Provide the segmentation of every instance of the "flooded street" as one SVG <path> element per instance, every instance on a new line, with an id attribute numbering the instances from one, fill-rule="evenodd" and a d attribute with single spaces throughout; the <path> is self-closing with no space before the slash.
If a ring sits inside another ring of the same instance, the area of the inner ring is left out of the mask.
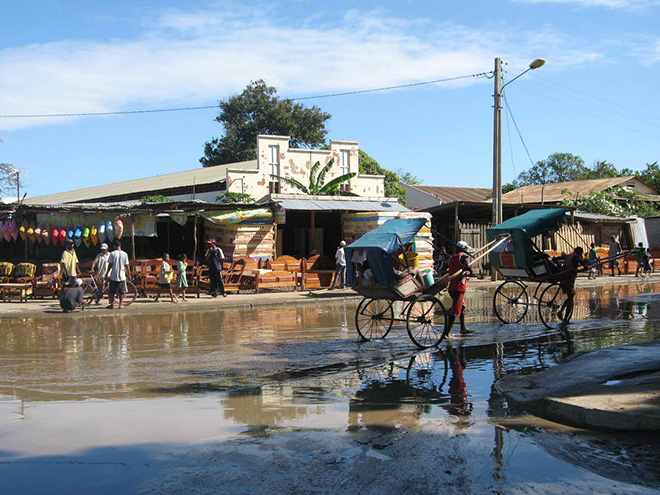
<path id="1" fill-rule="evenodd" d="M 495 321 L 491 308 L 493 291 L 484 289 L 468 294 L 470 335 L 457 335 L 433 352 L 419 352 L 409 340 L 404 327 L 397 324 L 386 340 L 359 343 L 353 321 L 357 302 L 329 302 L 247 309 L 207 310 L 147 315 L 78 313 L 61 317 L 2 319 L 0 331 L 0 475 L 3 494 L 47 493 L 404 493 L 656 493 L 660 486 L 657 439 L 649 435 L 592 433 L 551 423 L 514 410 L 493 389 L 494 382 L 505 374 L 545 370 L 573 352 L 660 339 L 660 283 L 586 288 L 578 292 L 575 314 L 568 334 L 546 329 L 531 311 L 519 325 L 504 325 Z"/>

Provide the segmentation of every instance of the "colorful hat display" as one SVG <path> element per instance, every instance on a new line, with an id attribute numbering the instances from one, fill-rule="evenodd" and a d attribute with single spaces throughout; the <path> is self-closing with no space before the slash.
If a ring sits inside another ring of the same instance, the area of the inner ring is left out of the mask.
<path id="1" fill-rule="evenodd" d="M 83 230 L 82 235 L 82 240 L 85 246 L 89 248 L 91 246 L 90 235 L 90 231 L 89 227 L 85 227 Z"/>
<path id="2" fill-rule="evenodd" d="M 98 243 L 98 229 L 96 225 L 92 225 L 92 226 L 90 230 L 90 240 L 95 247 Z"/>
<path id="3" fill-rule="evenodd" d="M 67 236 L 67 230 L 63 227 L 61 227 L 59 236 L 60 238 L 60 245 L 64 246 Z"/>
<path id="4" fill-rule="evenodd" d="M 34 222 L 31 222 L 28 226 L 26 231 L 27 239 L 32 242 L 36 241 L 35 231 L 35 227 Z"/>
<path id="5" fill-rule="evenodd" d="M 50 243 L 51 238 L 50 233 L 50 227 L 46 226 L 41 229 L 41 234 L 42 240 L 44 244 L 49 245 Z"/>
<path id="6" fill-rule="evenodd" d="M 74 235 L 74 231 L 75 232 L 73 227 L 69 227 L 66 232 L 66 237 L 72 240 L 73 240 Z"/>
<path id="7" fill-rule="evenodd" d="M 99 225 L 98 232 L 98 241 L 102 243 L 106 241 L 106 226 L 104 222 L 103 222 Z"/>
<path id="8" fill-rule="evenodd" d="M 5 239 L 4 240 L 8 242 L 11 238 L 10 229 L 10 224 L 11 220 L 6 220 L 8 221 L 5 221 L 1 231 L 0 232 L 1 236 Z"/>
<path id="9" fill-rule="evenodd" d="M 25 241 L 27 240 L 27 230 L 29 227 L 28 223 L 24 220 L 20 226 L 19 229 L 19 234 L 22 240 Z"/>
<path id="10" fill-rule="evenodd" d="M 113 222 L 109 220 L 106 223 L 106 237 L 108 241 L 112 241 L 114 238 L 114 229 Z"/>
<path id="11" fill-rule="evenodd" d="M 19 226 L 16 220 L 10 220 L 10 232 L 11 238 L 15 241 L 16 241 L 19 235 Z"/>
<path id="12" fill-rule="evenodd" d="M 114 233 L 116 238 L 119 239 L 121 238 L 124 230 L 124 228 L 122 220 L 118 217 L 116 217 L 114 221 Z"/>
<path id="13" fill-rule="evenodd" d="M 58 245 L 60 232 L 58 227 L 53 227 L 51 238 L 52 238 L 52 242 L 54 246 Z"/>
<path id="14" fill-rule="evenodd" d="M 42 234 L 42 230 L 39 226 L 35 226 L 33 231 L 35 240 L 40 244 L 43 242 Z"/>
<path id="15" fill-rule="evenodd" d="M 82 230 L 80 226 L 76 226 L 75 230 L 74 231 L 73 239 L 76 247 L 80 247 L 82 240 Z"/>

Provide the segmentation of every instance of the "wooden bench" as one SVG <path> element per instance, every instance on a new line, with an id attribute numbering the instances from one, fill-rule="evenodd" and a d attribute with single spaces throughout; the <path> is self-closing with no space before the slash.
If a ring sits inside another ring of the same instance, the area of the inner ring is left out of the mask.
<path id="1" fill-rule="evenodd" d="M 329 287 L 332 283 L 333 278 L 335 271 L 335 263 L 328 257 L 324 255 L 315 255 L 308 259 L 303 259 L 301 263 L 302 267 L 301 280 L 301 290 L 317 288 Z"/>
<path id="2" fill-rule="evenodd" d="M 9 302 L 11 301 L 11 297 L 15 295 L 19 297 L 19 302 L 27 302 L 28 296 L 32 294 L 33 288 L 33 282 L 27 283 L 4 283 L 0 284 L 0 300 Z"/>

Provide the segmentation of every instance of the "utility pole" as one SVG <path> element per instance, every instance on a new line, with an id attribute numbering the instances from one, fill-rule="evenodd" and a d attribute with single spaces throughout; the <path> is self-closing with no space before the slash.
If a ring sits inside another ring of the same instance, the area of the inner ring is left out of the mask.
<path id="1" fill-rule="evenodd" d="M 502 222 L 502 206 L 501 157 L 501 96 L 502 91 L 501 78 L 501 58 L 495 58 L 494 69 L 494 127 L 493 150 L 493 181 L 492 204 L 492 221 L 493 225 L 497 225 Z"/>

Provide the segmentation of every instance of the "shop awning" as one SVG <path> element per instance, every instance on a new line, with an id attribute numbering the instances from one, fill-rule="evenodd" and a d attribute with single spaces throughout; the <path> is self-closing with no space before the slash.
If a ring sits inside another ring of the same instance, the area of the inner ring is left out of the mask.
<path id="1" fill-rule="evenodd" d="M 340 200 L 294 199 L 278 199 L 273 201 L 277 205 L 286 210 L 311 211 L 376 211 L 380 212 L 389 211 L 411 211 L 397 202 L 375 201 Z"/>

